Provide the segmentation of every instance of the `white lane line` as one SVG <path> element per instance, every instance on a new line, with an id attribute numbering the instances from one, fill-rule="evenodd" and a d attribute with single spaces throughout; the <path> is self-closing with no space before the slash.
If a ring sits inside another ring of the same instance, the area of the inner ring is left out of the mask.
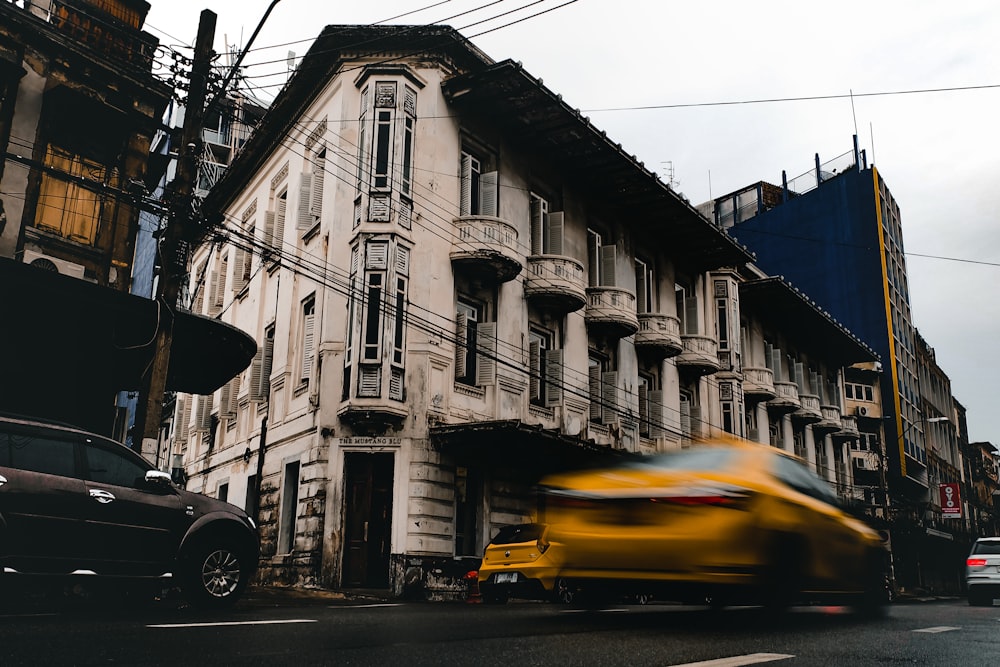
<path id="1" fill-rule="evenodd" d="M 946 626 L 936 626 L 932 627 L 914 630 L 913 632 L 929 633 L 939 633 L 958 630 L 962 629 L 958 627 Z"/>
<path id="2" fill-rule="evenodd" d="M 264 620 L 246 621 L 218 622 L 171 624 L 153 624 L 146 626 L 150 628 L 186 628 L 209 627 L 232 626 L 262 625 L 283 624 L 314 623 L 318 621 L 315 619 L 286 619 L 282 620 Z"/>
<path id="3" fill-rule="evenodd" d="M 372 604 L 352 605 L 332 605 L 327 608 L 334 609 L 346 609 L 369 608 L 394 607 L 403 606 L 403 603 L 370 603 Z"/>
<path id="4" fill-rule="evenodd" d="M 759 653 L 737 656 L 684 664 L 673 667 L 738 667 L 744 665 L 748 665 L 790 659 L 796 656 L 787 654 Z"/>

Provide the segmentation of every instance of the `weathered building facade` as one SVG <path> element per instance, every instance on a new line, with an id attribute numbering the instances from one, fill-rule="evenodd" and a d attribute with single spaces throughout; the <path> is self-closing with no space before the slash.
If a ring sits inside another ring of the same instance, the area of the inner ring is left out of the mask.
<path id="1" fill-rule="evenodd" d="M 228 321 L 256 337 L 261 350 L 251 367 L 214 395 L 179 395 L 173 438 L 193 490 L 221 496 L 258 514 L 264 541 L 261 577 L 270 583 L 378 587 L 435 594 L 456 589 L 498 527 L 527 520 L 535 510 L 532 486 L 548 471 L 590 463 L 601 457 L 652 453 L 692 445 L 699 437 L 728 432 L 798 452 L 846 496 L 853 495 L 848 465 L 857 422 L 842 409 L 843 365 L 876 360 L 873 352 L 794 288 L 753 268 L 750 254 L 515 62 L 495 63 L 450 28 L 330 26 L 324 30 L 256 131 L 204 203 L 221 222 L 214 240 L 194 253 L 190 289 L 192 310 Z"/>

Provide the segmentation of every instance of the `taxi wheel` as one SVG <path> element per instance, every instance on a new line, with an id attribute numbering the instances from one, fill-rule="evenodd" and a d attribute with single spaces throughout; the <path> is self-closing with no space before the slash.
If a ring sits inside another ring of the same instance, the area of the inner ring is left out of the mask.
<path id="1" fill-rule="evenodd" d="M 556 581 L 553 590 L 553 598 L 555 602 L 563 604 L 572 604 L 575 600 L 575 592 L 573 588 L 567 580 L 560 577 Z"/>

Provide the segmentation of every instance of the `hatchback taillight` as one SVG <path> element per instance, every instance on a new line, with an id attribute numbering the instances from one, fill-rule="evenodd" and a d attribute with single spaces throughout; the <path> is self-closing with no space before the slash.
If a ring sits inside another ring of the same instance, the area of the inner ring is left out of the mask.
<path id="1" fill-rule="evenodd" d="M 987 565 L 987 560 L 984 558 L 973 558 L 971 557 L 967 559 L 967 565 L 971 567 L 981 567 Z"/>

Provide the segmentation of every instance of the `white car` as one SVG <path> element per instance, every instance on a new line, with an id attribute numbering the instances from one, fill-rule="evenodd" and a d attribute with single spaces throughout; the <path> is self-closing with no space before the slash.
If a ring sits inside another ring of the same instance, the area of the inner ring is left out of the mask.
<path id="1" fill-rule="evenodd" d="M 992 606 L 994 598 L 1000 597 L 1000 537 L 977 538 L 967 559 L 967 566 L 966 570 L 969 606 Z"/>

